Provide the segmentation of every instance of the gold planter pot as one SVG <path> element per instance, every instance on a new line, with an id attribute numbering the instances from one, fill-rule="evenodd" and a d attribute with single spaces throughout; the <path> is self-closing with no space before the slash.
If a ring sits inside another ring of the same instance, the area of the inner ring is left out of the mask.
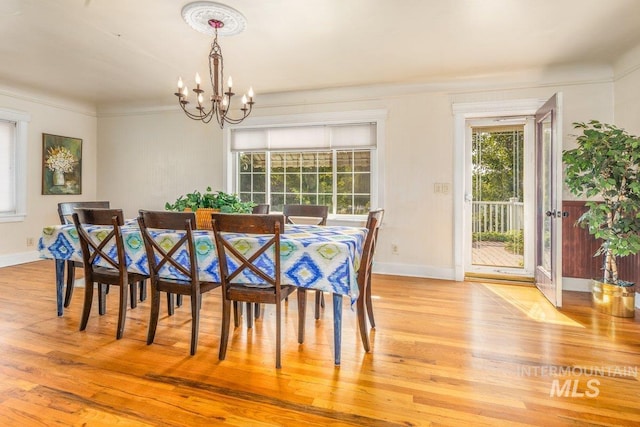
<path id="1" fill-rule="evenodd" d="M 592 302 L 597 311 L 614 316 L 629 318 L 634 317 L 635 313 L 635 299 L 636 285 L 624 287 L 594 280 L 592 282 Z"/>

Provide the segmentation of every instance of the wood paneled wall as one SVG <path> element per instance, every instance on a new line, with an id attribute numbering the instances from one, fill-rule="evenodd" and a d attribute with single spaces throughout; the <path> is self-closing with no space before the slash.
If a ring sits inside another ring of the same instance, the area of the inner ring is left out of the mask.
<path id="1" fill-rule="evenodd" d="M 563 211 L 568 212 L 568 217 L 563 220 L 563 237 L 562 241 L 563 251 L 562 273 L 564 277 L 582 278 L 589 279 L 602 277 L 602 256 L 593 257 L 601 243 L 588 233 L 587 229 L 576 225 L 576 221 L 586 210 L 585 201 L 563 201 Z M 619 277 L 624 280 L 640 283 L 640 256 L 636 255 L 618 259 Z"/>

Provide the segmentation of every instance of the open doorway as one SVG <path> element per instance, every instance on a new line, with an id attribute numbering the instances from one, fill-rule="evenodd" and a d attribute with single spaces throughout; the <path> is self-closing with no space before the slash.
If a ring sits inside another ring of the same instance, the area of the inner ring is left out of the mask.
<path id="1" fill-rule="evenodd" d="M 533 236 L 535 209 L 535 189 L 533 185 L 534 167 L 534 127 L 532 115 L 471 118 L 466 120 L 465 145 L 466 156 L 465 173 L 465 197 L 466 201 L 465 218 L 465 277 L 490 277 L 498 279 L 532 282 L 534 259 L 532 240 Z"/>

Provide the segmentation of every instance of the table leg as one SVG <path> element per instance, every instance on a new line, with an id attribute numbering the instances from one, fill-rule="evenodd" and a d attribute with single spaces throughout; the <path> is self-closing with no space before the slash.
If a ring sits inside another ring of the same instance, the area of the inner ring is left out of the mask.
<path id="1" fill-rule="evenodd" d="M 64 276 L 64 272 L 65 260 L 55 259 L 56 292 L 56 296 L 57 312 L 58 316 L 63 316 L 63 296 Z"/>
<path id="2" fill-rule="evenodd" d="M 334 343 L 335 361 L 335 365 L 340 365 L 341 345 L 341 335 L 342 313 L 342 295 L 336 294 L 334 292 L 333 297 L 334 325 Z"/>
<path id="3" fill-rule="evenodd" d="M 298 312 L 298 343 L 301 344 L 304 342 L 305 328 L 305 323 L 306 301 L 306 289 L 299 287 L 297 290 Z"/>

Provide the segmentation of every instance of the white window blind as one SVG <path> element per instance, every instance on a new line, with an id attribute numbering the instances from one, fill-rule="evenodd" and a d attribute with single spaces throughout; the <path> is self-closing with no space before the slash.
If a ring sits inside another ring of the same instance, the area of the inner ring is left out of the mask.
<path id="1" fill-rule="evenodd" d="M 0 213 L 16 213 L 16 123 L 2 120 L 0 120 Z"/>
<path id="2" fill-rule="evenodd" d="M 376 148 L 376 126 L 373 122 L 343 125 L 301 126 L 233 129 L 231 136 L 231 152 L 294 150 L 346 149 L 353 148 Z"/>

